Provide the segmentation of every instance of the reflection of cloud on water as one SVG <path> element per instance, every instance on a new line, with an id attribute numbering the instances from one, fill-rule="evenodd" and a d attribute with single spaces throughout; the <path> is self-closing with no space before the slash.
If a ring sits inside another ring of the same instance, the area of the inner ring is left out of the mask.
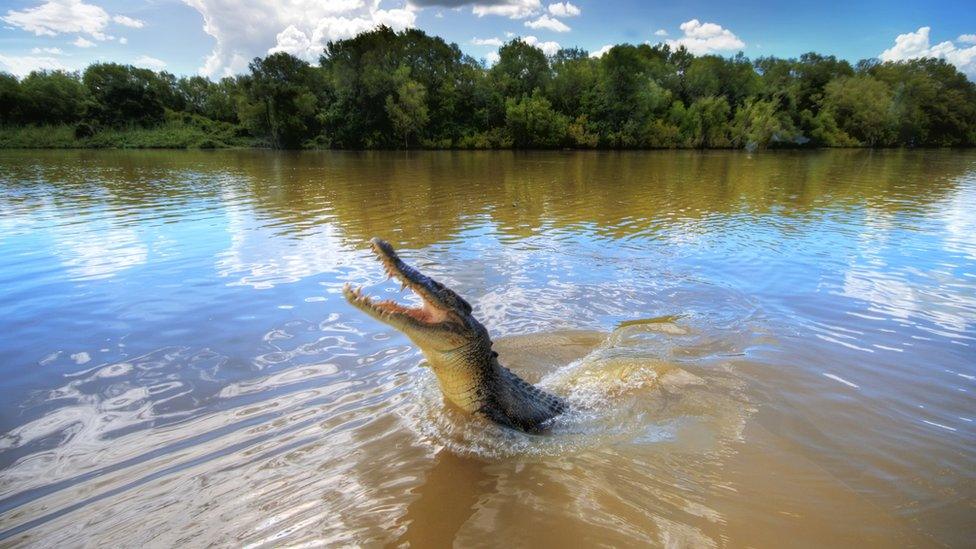
<path id="1" fill-rule="evenodd" d="M 28 211 L 0 203 L 0 242 L 21 240 L 21 247 L 37 247 L 36 239 L 50 239 L 42 244 L 43 248 L 50 248 L 69 274 L 71 279 L 97 279 L 110 277 L 133 266 L 146 263 L 150 248 L 140 238 L 138 233 L 112 212 L 104 209 L 97 209 L 65 211 L 64 206 L 53 203 L 50 197 L 45 197 L 38 202 L 34 202 Z"/>
<path id="2" fill-rule="evenodd" d="M 908 322 L 923 320 L 952 333 L 935 332 L 946 337 L 971 339 L 965 335 L 970 325 L 976 324 L 976 302 L 972 293 L 956 291 L 950 295 L 944 289 L 951 286 L 958 286 L 966 284 L 948 269 L 943 259 L 936 263 L 928 259 L 943 257 L 931 252 L 931 246 L 966 254 L 976 253 L 976 223 L 972 214 L 967 212 L 965 196 L 975 194 L 971 192 L 960 192 L 953 196 L 948 207 L 944 209 L 949 239 L 933 241 L 927 231 L 920 229 L 906 229 L 889 213 L 873 208 L 865 208 L 863 224 L 858 240 L 858 253 L 844 273 L 840 294 L 868 303 L 868 310 L 886 315 L 890 318 Z M 917 326 L 932 333 L 932 328 Z"/>
<path id="3" fill-rule="evenodd" d="M 880 270 L 854 266 L 844 274 L 843 294 L 872 304 L 873 310 L 885 313 L 890 317 L 905 320 L 918 313 L 920 308 L 920 298 L 916 289 L 911 285 L 905 282 L 888 276 Z"/>
<path id="4" fill-rule="evenodd" d="M 953 193 L 946 204 L 938 210 L 946 225 L 947 236 L 945 246 L 947 250 L 965 255 L 969 259 L 976 259 L 976 214 L 973 209 L 976 205 L 976 181 L 969 186 L 961 186 L 957 192 Z M 969 272 L 970 275 L 976 275 L 976 272 Z"/>
<path id="5" fill-rule="evenodd" d="M 119 225 L 116 220 L 98 219 L 87 222 L 85 232 L 72 232 L 69 227 L 60 227 L 51 232 L 55 242 L 55 252 L 74 279 L 96 279 L 109 277 L 134 266 L 146 263 L 149 251 L 148 246 L 139 237 L 135 230 Z"/>
<path id="6" fill-rule="evenodd" d="M 951 333 L 939 332 L 940 335 L 953 339 L 972 339 L 965 334 L 969 326 L 976 323 L 976 303 L 968 303 L 945 300 L 937 287 L 927 288 L 916 282 L 911 283 L 893 276 L 884 270 L 889 268 L 876 263 L 870 266 L 854 266 L 845 273 L 842 291 L 843 295 L 871 304 L 868 310 L 886 315 L 890 318 L 910 323 L 919 320 L 930 322 Z M 932 328 L 918 327 L 932 333 Z"/>
<path id="7" fill-rule="evenodd" d="M 217 257 L 216 267 L 219 277 L 236 278 L 229 284 L 250 286 L 260 289 L 271 288 L 280 284 L 296 282 L 313 275 L 334 271 L 343 266 L 348 256 L 336 226 L 331 223 L 323 223 L 312 230 L 290 235 L 277 234 L 273 228 L 263 224 L 261 218 L 241 209 L 241 200 L 231 188 L 221 192 L 221 199 L 227 204 L 227 229 L 231 237 L 231 246 Z"/>
<path id="8" fill-rule="evenodd" d="M 387 538 L 390 526 L 408 503 L 403 497 L 403 479 L 415 479 L 426 462 L 415 455 L 429 452 L 385 410 L 408 377 L 391 375 L 378 367 L 381 378 L 355 392 L 362 400 L 352 405 L 339 395 L 352 389 L 352 384 L 335 364 L 311 362 L 264 377 L 226 385 L 219 396 L 225 407 L 184 409 L 187 403 L 198 404 L 195 386 L 206 379 L 171 380 L 171 370 L 181 365 L 190 373 L 225 359 L 211 352 L 167 348 L 125 362 L 94 367 L 47 395 L 46 401 L 57 399 L 65 405 L 0 436 L 0 451 L 31 451 L 4 471 L 0 498 L 23 494 L 26 500 L 0 515 L 0 532 L 37 522 L 17 538 L 23 543 L 71 546 L 95 540 L 101 545 L 182 545 L 195 539 L 207 539 L 221 546 L 292 541 L 329 545 Z M 395 447 L 409 463 L 379 459 Z M 92 522 L 84 530 L 70 526 L 79 520 Z M 179 409 L 166 411 L 166 404 L 182 399 Z M 36 447 L 45 441 L 57 444 L 48 448 Z M 356 459 L 365 453 L 378 459 Z M 399 360 L 387 354 L 385 360 Z"/>
<path id="9" fill-rule="evenodd" d="M 29 230 L 34 229 L 36 225 L 36 218 L 28 212 L 24 212 L 0 200 L 0 243 L 25 233 Z"/>

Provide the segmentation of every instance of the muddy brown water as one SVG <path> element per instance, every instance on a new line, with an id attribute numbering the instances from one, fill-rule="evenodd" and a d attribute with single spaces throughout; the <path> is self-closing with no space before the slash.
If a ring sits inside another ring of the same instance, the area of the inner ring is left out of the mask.
<path id="1" fill-rule="evenodd" d="M 541 153 L 484 152 L 332 153 L 117 151 L 0 151 L 0 546 L 392 546 L 968 547 L 976 532 L 976 152 L 912 151 Z M 407 338 L 346 305 L 339 290 L 347 280 L 401 300 L 365 245 L 371 235 L 388 239 L 408 261 L 465 296 L 493 335 L 503 363 L 571 401 L 573 409 L 542 437 L 506 431 L 444 405 L 431 372 Z"/>

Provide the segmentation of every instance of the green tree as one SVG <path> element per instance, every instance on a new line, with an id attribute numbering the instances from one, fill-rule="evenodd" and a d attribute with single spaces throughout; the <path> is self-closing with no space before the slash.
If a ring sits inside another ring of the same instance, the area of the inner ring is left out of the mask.
<path id="1" fill-rule="evenodd" d="M 793 67 L 798 82 L 797 99 L 798 103 L 797 108 L 802 111 L 806 109 L 816 113 L 822 100 L 824 89 L 829 82 L 834 79 L 853 75 L 853 69 L 847 61 L 837 59 L 833 56 L 823 56 L 812 52 L 803 54 Z"/>
<path id="2" fill-rule="evenodd" d="M 164 105 L 159 95 L 159 88 L 155 84 L 155 74 L 150 70 L 112 63 L 91 64 L 85 71 L 82 80 L 92 99 L 89 112 L 92 118 L 105 125 L 118 126 L 129 124 L 152 125 L 163 121 Z"/>
<path id="3" fill-rule="evenodd" d="M 13 75 L 4 72 L 0 72 L 0 125 L 7 125 L 21 121 L 21 109 L 24 102 L 24 98 L 19 81 Z"/>
<path id="4" fill-rule="evenodd" d="M 549 62 L 545 54 L 540 49 L 528 44 L 520 38 L 515 38 L 501 47 L 498 52 L 499 60 L 490 70 L 491 80 L 503 97 L 519 99 L 524 96 L 530 95 L 537 89 L 544 89 L 551 78 Z"/>
<path id="5" fill-rule="evenodd" d="M 779 105 L 778 109 L 795 120 L 799 120 L 801 111 L 800 104 L 800 84 L 795 70 L 796 61 L 792 59 L 782 59 L 771 57 L 762 57 L 754 61 L 754 66 L 759 78 L 759 88 L 756 94 L 757 98 L 775 101 Z"/>
<path id="6" fill-rule="evenodd" d="M 149 78 L 149 85 L 160 100 L 165 108 L 174 111 L 184 111 L 186 108 L 185 100 L 180 92 L 179 85 L 179 80 L 171 73 L 164 71 L 158 73 L 148 72 L 152 75 Z"/>
<path id="7" fill-rule="evenodd" d="M 203 115 L 216 120 L 235 123 L 238 122 L 236 107 L 238 99 L 243 92 L 240 77 L 223 77 L 205 98 Z"/>
<path id="8" fill-rule="evenodd" d="M 601 130 L 605 133 L 620 131 L 629 120 L 639 124 L 646 118 L 647 112 L 636 112 L 634 107 L 639 107 L 637 96 L 647 84 L 644 59 L 636 47 L 629 45 L 620 45 L 612 48 L 600 58 L 598 88 L 594 108 L 594 119 L 602 125 Z"/>
<path id="9" fill-rule="evenodd" d="M 694 147 L 709 148 L 722 148 L 731 146 L 729 120 L 731 109 L 725 97 L 706 97 L 697 100 L 688 108 L 687 119 L 691 122 L 690 129 L 694 130 L 685 137 Z"/>
<path id="10" fill-rule="evenodd" d="M 463 55 L 458 47 L 416 29 L 411 29 L 398 33 L 387 27 L 380 27 L 350 39 L 330 42 L 320 60 L 328 94 L 332 97 L 323 113 L 323 118 L 334 143 L 346 147 L 390 147 L 398 145 L 402 136 L 393 126 L 385 105 L 387 97 L 398 93 L 397 69 L 407 66 L 411 80 L 424 88 L 428 119 L 424 134 L 432 143 L 450 144 L 475 129 L 503 123 L 503 104 L 487 81 L 487 71 L 471 58 Z"/>
<path id="11" fill-rule="evenodd" d="M 586 115 L 580 115 L 568 125 L 566 131 L 567 137 L 571 145 L 582 148 L 595 148 L 599 142 L 599 135 L 591 128 Z"/>
<path id="12" fill-rule="evenodd" d="M 386 96 L 385 107 L 393 127 L 398 134 L 403 136 L 404 149 L 409 147 L 409 136 L 419 134 L 429 121 L 428 110 L 426 103 L 426 90 L 424 86 L 409 78 L 409 68 L 404 66 L 397 70 L 395 76 L 397 83 L 393 94 Z"/>
<path id="13" fill-rule="evenodd" d="M 705 56 L 693 59 L 684 75 L 685 87 L 684 100 L 692 102 L 700 98 L 717 96 L 721 94 L 723 84 L 722 77 L 724 72 L 725 60 L 718 56 Z"/>
<path id="14" fill-rule="evenodd" d="M 574 49 L 562 49 L 553 57 L 552 66 L 553 75 L 549 82 L 546 94 L 555 109 L 564 114 L 571 116 L 585 115 L 592 103 L 597 81 L 597 71 L 598 61 L 589 58 L 584 50 Z"/>
<path id="15" fill-rule="evenodd" d="M 257 135 L 267 137 L 274 148 L 295 148 L 314 133 L 317 124 L 316 115 L 318 107 L 318 99 L 312 91 L 316 84 L 316 73 L 308 63 L 284 52 L 278 52 L 262 59 L 257 57 L 250 65 L 250 79 L 246 81 L 239 106 L 239 118 Z"/>
<path id="16" fill-rule="evenodd" d="M 831 81 L 825 86 L 821 112 L 833 119 L 841 130 L 862 144 L 870 146 L 887 145 L 893 143 L 895 121 L 892 116 L 893 110 L 892 93 L 886 84 L 872 77 L 860 76 L 841 77 Z"/>
<path id="17" fill-rule="evenodd" d="M 601 136 L 601 142 L 610 147 L 627 148 L 645 146 L 647 128 L 653 119 L 663 116 L 672 102 L 672 92 L 661 86 L 651 75 L 656 72 L 667 73 L 668 69 L 662 67 L 660 54 L 665 52 L 647 47 L 638 47 L 623 45 L 612 48 L 599 59 L 598 81 L 594 91 L 594 97 L 589 114 Z"/>
<path id="18" fill-rule="evenodd" d="M 524 96 L 520 99 L 508 98 L 506 102 L 506 125 L 516 147 L 523 148 L 531 147 L 548 148 L 557 147 L 564 143 L 566 139 L 568 122 L 566 117 L 554 111 L 549 101 L 538 92 L 530 96 Z"/>
<path id="19" fill-rule="evenodd" d="M 809 128 L 809 133 L 815 145 L 834 147 L 851 147 L 860 145 L 859 141 L 849 135 L 841 129 L 830 109 L 823 109 L 815 117 L 808 111 L 804 111 L 807 115 L 808 120 L 806 120 L 803 126 Z"/>
<path id="20" fill-rule="evenodd" d="M 216 120 L 228 122 L 237 122 L 236 106 L 237 97 L 240 93 L 240 87 L 236 78 L 232 77 L 225 77 L 218 82 L 214 82 L 204 77 L 196 76 L 188 78 L 181 78 L 176 85 L 177 92 L 180 96 L 184 111 Z"/>
<path id="21" fill-rule="evenodd" d="M 81 78 L 69 72 L 37 72 L 22 80 L 0 73 L 0 124 L 77 124 L 75 136 L 90 136 L 99 126 L 155 125 L 165 120 L 189 126 L 195 142 L 230 143 L 249 138 L 272 147 L 330 146 L 341 148 L 448 147 L 487 148 L 576 146 L 617 148 L 672 147 L 871 146 L 976 146 L 976 85 L 946 60 L 920 59 L 898 62 L 863 60 L 855 64 L 810 52 L 793 59 L 703 56 L 664 44 L 616 45 L 598 59 L 577 48 L 562 49 L 551 56 L 518 38 L 502 46 L 497 63 L 490 67 L 462 53 L 458 46 L 414 28 L 400 31 L 381 26 L 348 39 L 328 42 L 317 67 L 282 52 L 253 60 L 249 73 L 216 81 L 109 63 L 91 64 Z M 196 139 L 200 131 L 216 135 L 215 140 Z"/>
<path id="22" fill-rule="evenodd" d="M 33 71 L 21 83 L 21 90 L 24 95 L 22 110 L 25 119 L 32 123 L 43 124 L 74 123 L 84 118 L 87 113 L 89 102 L 88 91 L 75 74 L 59 71 Z"/>
<path id="23" fill-rule="evenodd" d="M 748 148 L 766 148 L 773 144 L 784 143 L 795 143 L 799 136 L 788 117 L 777 111 L 776 102 L 771 100 L 751 99 L 737 109 L 732 127 L 732 143 L 737 146 Z"/>
<path id="24" fill-rule="evenodd" d="M 973 133 L 976 122 L 976 86 L 954 67 L 941 59 L 916 59 L 898 63 L 888 62 L 871 66 L 867 73 L 886 83 L 892 91 L 894 116 L 897 121 L 897 142 L 906 145 L 933 145 L 938 146 L 976 144 L 976 137 Z"/>
<path id="25" fill-rule="evenodd" d="M 180 96 L 186 112 L 190 112 L 194 114 L 205 115 L 206 111 L 206 103 L 209 96 L 213 93 L 213 89 L 217 87 L 217 84 L 206 78 L 200 76 L 188 77 L 181 78 L 177 83 L 177 92 Z"/>

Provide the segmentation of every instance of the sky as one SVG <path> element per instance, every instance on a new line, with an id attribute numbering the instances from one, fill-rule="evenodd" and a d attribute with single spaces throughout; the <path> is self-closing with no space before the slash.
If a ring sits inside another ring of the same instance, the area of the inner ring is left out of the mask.
<path id="1" fill-rule="evenodd" d="M 245 72 L 250 59 L 283 50 L 315 63 L 328 40 L 347 38 L 382 23 L 399 30 L 413 26 L 457 44 L 466 53 L 492 64 L 502 43 L 517 35 L 551 54 L 560 47 L 580 47 L 597 56 L 616 43 L 666 43 L 685 46 L 695 54 L 704 54 L 795 57 L 809 50 L 854 61 L 866 58 L 897 60 L 928 56 L 944 58 L 976 81 L 976 3 L 960 1 L 856 1 L 729 2 L 722 0 L 662 1 L 630 0 L 574 0 L 567 2 L 527 0 L 0 0 L 0 70 L 23 76 L 35 69 L 82 69 L 92 62 L 107 61 L 132 64 L 182 75 L 199 74 L 213 78 Z"/>

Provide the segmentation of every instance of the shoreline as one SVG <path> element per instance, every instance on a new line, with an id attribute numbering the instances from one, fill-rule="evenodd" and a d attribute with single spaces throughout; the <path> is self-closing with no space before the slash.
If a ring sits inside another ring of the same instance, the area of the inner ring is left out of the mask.
<path id="1" fill-rule="evenodd" d="M 854 146 L 827 146 L 805 147 L 796 146 L 770 147 L 759 149 L 724 147 L 694 147 L 626 148 L 575 148 L 571 147 L 555 148 L 516 148 L 512 147 L 482 148 L 464 148 L 460 147 L 436 148 L 413 147 L 396 149 L 382 148 L 339 148 L 319 147 L 297 148 L 278 148 L 259 146 L 222 146 L 208 147 L 151 145 L 140 146 L 7 146 L 0 145 L 0 150 L 6 151 L 73 150 L 140 151 L 149 150 L 172 151 L 220 151 L 243 150 L 278 152 L 328 151 L 343 152 L 435 152 L 439 151 L 462 152 L 492 151 L 533 152 L 618 152 L 693 151 L 767 152 L 786 151 L 868 150 L 877 151 L 908 150 L 930 151 L 943 150 L 969 150 L 976 149 L 975 145 L 929 146 L 890 146 L 886 147 Z"/>
<path id="2" fill-rule="evenodd" d="M 12 126 L 0 127 L 0 150 L 257 150 L 280 151 L 536 151 L 660 151 L 675 150 L 698 151 L 735 151 L 754 152 L 759 150 L 772 151 L 853 150 L 911 150 L 974 149 L 976 145 L 970 144 L 910 146 L 902 145 L 875 146 L 851 144 L 830 146 L 822 144 L 798 143 L 786 141 L 769 143 L 765 146 L 751 144 L 744 147 L 725 146 L 697 147 L 676 144 L 664 147 L 561 146 L 557 147 L 517 147 L 485 142 L 483 147 L 464 145 L 472 142 L 462 137 L 457 145 L 444 143 L 414 144 L 405 148 L 374 147 L 358 148 L 333 147 L 318 139 L 306 141 L 303 146 L 291 148 L 277 148 L 261 138 L 248 135 L 242 127 L 227 123 L 204 124 L 180 121 L 173 121 L 154 127 L 105 128 L 88 135 L 78 136 L 74 125 L 43 126 Z"/>

